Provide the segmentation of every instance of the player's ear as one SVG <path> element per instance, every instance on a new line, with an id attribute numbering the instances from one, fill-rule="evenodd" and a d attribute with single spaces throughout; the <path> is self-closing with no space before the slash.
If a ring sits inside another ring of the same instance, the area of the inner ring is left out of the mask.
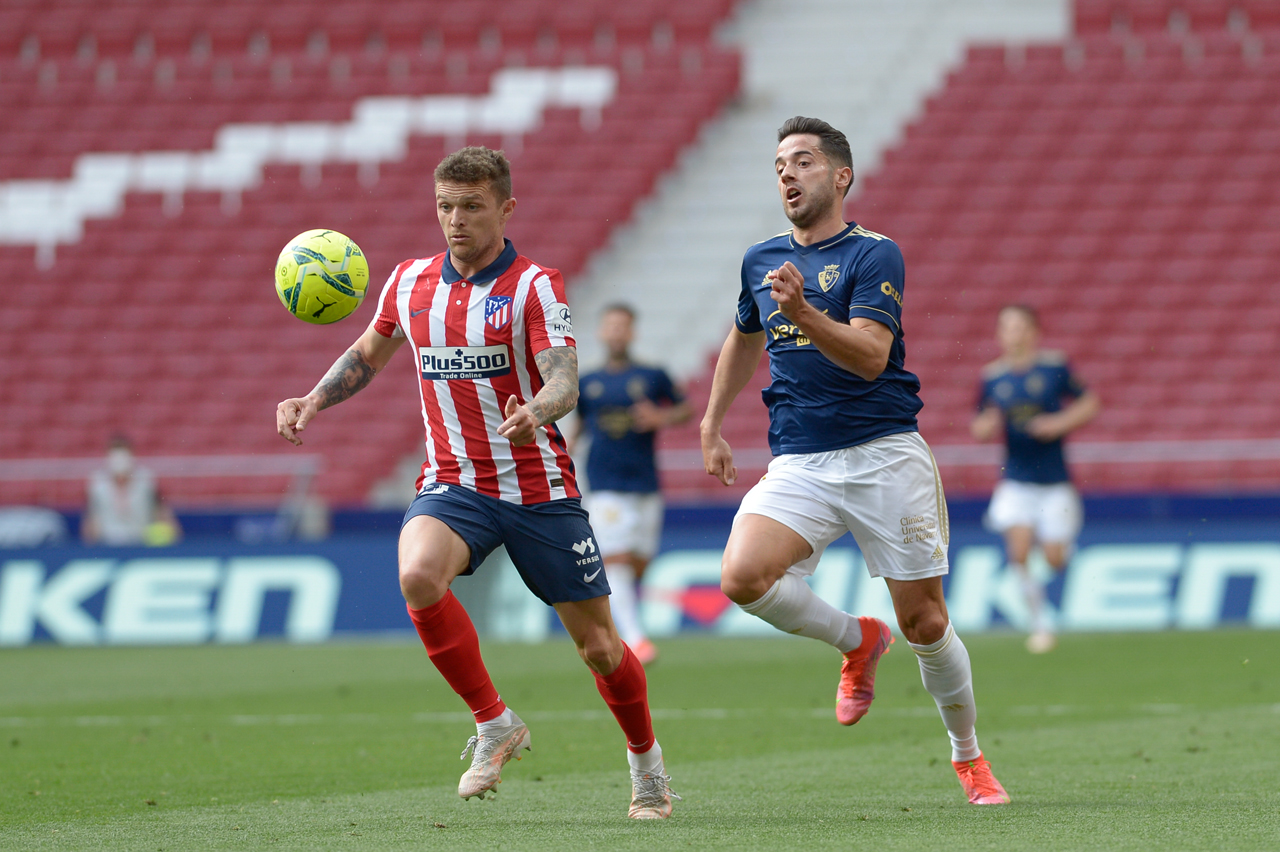
<path id="1" fill-rule="evenodd" d="M 507 222 L 513 214 L 517 203 L 515 197 L 510 197 L 503 202 L 500 209 L 503 223 Z"/>
<path id="2" fill-rule="evenodd" d="M 836 175 L 837 188 L 842 191 L 849 187 L 853 181 L 853 168 L 845 166 L 837 170 Z"/>

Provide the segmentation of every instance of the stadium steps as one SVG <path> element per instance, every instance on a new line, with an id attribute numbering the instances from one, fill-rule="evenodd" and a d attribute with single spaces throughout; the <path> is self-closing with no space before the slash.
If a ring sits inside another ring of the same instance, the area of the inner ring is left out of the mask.
<path id="1" fill-rule="evenodd" d="M 1072 39 L 1025 45 L 1010 43 L 974 47 L 849 204 L 854 218 L 896 238 L 908 265 L 907 364 L 924 382 L 921 430 L 935 446 L 964 445 L 980 367 L 997 354 L 992 335 L 995 311 L 1007 302 L 1029 302 L 1041 311 L 1048 346 L 1068 350 L 1080 374 L 1104 398 L 1105 412 L 1078 439 L 1099 444 L 1186 441 L 1203 446 L 1271 438 L 1280 406 L 1274 368 L 1280 354 L 1275 328 L 1280 318 L 1280 179 L 1280 114 L 1273 95 L 1280 87 L 1280 28 L 1250 4 L 1117 2 L 1077 6 L 1078 33 Z M 1206 490 L 1271 487 L 1280 479 L 1280 461 L 1247 457 L 1247 449 L 1228 459 L 1088 463 L 1075 468 L 1083 487 L 1093 490 Z M 944 465 L 944 476 L 952 492 L 988 490 L 997 474 L 996 466 Z M 667 479 L 678 493 L 710 499 L 721 490 L 683 475 Z M 697 447 L 696 432 L 671 432 L 665 445 L 674 454 Z M 761 405 L 747 413 L 762 435 L 768 421 Z M 704 396 L 711 367 L 692 382 Z M 1247 24 L 1231 10 L 1248 8 Z"/>
<path id="2" fill-rule="evenodd" d="M 516 192 L 524 209 L 510 230 L 520 249 L 574 274 L 700 126 L 738 86 L 737 55 L 706 43 L 711 26 L 729 6 L 721 1 L 574 4 L 576 19 L 555 3 L 332 3 L 314 19 L 303 16 L 312 6 L 192 3 L 182 21 L 167 6 L 154 17 L 110 13 L 133 5 L 29 7 L 7 19 L 22 37 L 0 43 L 0 100 L 11 119 L 0 132 L 0 181 L 7 181 L 0 259 L 27 282 L 3 312 L 6 351 L 54 353 L 0 391 L 0 408 L 22 411 L 22 429 L 5 429 L 4 457 L 95 456 L 111 431 L 128 430 L 142 454 L 287 453 L 269 422 L 275 401 L 309 388 L 374 310 L 366 306 L 355 326 L 311 327 L 286 318 L 266 279 L 280 246 L 295 233 L 323 223 L 354 235 L 371 258 L 374 296 L 394 263 L 441 248 L 427 188 L 436 162 L 464 138 L 410 134 L 402 157 L 369 163 L 262 157 L 260 179 L 234 187 L 222 173 L 202 187 L 180 168 L 150 170 L 131 158 L 130 175 L 150 174 L 164 186 L 141 181 L 108 187 L 74 241 L 49 241 L 38 251 L 20 229 L 34 218 L 12 193 L 15 178 L 67 181 L 86 151 L 136 153 L 175 147 L 210 148 L 227 123 L 346 121 L 360 97 L 487 93 L 492 73 L 504 67 L 614 68 L 617 96 L 601 110 L 550 104 L 524 134 L 470 131 L 465 142 L 508 148 L 516 167 Z M 407 452 L 421 453 L 421 425 L 408 363 L 362 393 L 360 403 L 327 411 L 305 447 L 327 459 L 317 489 L 334 504 L 361 504 L 373 483 Z M 164 483 L 170 497 L 180 503 L 220 500 L 272 502 L 287 484 L 267 479 Z M 6 486 L 3 502 L 39 500 L 70 505 L 81 502 L 82 483 Z M 305 38 L 295 37 L 298 20 L 316 22 Z M 370 417 L 378 409 L 408 412 L 404 417 Z"/>

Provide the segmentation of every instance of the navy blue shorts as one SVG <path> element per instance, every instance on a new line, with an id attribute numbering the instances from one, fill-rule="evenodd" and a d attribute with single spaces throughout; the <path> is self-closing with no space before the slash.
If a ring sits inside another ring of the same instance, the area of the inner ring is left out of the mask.
<path id="1" fill-rule="evenodd" d="M 538 598 L 549 604 L 585 600 L 611 594 L 588 515 L 577 498 L 561 499 L 533 505 L 520 505 L 485 496 L 463 486 L 434 484 L 418 495 L 407 510 L 402 525 L 414 516 L 425 515 L 439 519 L 460 536 L 470 548 L 470 563 L 464 574 L 472 574 L 492 551 L 503 544 L 526 585 Z"/>

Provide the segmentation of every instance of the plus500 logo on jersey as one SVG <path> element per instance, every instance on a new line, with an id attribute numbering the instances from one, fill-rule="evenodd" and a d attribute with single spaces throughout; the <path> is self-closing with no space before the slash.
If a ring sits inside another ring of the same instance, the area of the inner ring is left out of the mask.
<path id="1" fill-rule="evenodd" d="M 420 347 L 421 376 L 424 380 L 483 379 L 507 375 L 511 368 L 507 346 L 500 345 L 474 347 Z"/>

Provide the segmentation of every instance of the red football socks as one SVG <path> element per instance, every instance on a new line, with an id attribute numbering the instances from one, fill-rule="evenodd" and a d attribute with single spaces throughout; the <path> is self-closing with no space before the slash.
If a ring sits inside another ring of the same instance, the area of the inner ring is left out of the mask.
<path id="1" fill-rule="evenodd" d="M 475 628 L 464 608 L 450 590 L 440 601 L 423 609 L 416 610 L 407 606 L 408 612 L 432 662 L 456 693 L 460 695 L 474 714 L 477 723 L 488 721 L 502 714 L 507 709 L 497 692 L 484 665 Z"/>
<path id="2" fill-rule="evenodd" d="M 649 751 L 655 743 L 647 697 L 647 681 L 643 667 L 630 648 L 624 644 L 624 657 L 617 669 L 608 676 L 595 675 L 598 690 L 615 717 L 626 736 L 628 748 L 631 752 L 639 754 Z"/>

